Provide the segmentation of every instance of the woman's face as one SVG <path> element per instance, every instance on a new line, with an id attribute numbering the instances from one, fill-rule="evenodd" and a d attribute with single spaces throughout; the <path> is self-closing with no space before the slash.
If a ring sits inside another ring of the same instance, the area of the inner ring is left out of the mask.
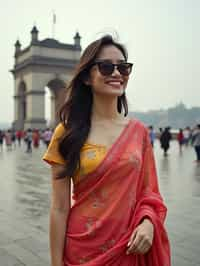
<path id="1" fill-rule="evenodd" d="M 89 78 L 88 84 L 92 87 L 93 93 L 98 94 L 110 96 L 121 96 L 124 92 L 125 88 L 126 88 L 129 77 L 122 75 L 118 70 L 116 66 L 111 74 L 107 75 L 103 75 L 100 73 L 98 65 L 95 65 L 91 68 Z M 103 47 L 97 57 L 95 61 L 101 61 L 110 62 L 114 64 L 117 64 L 121 62 L 126 62 L 124 57 L 122 53 L 116 46 L 112 45 L 108 45 Z"/>

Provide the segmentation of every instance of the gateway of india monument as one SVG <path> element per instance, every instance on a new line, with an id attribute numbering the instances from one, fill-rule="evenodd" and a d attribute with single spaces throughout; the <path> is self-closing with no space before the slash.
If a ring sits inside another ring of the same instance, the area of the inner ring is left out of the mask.
<path id="1" fill-rule="evenodd" d="M 81 49 L 80 40 L 81 38 L 78 31 L 74 37 L 74 44 L 64 44 L 52 38 L 48 38 L 40 41 L 38 38 L 38 30 L 35 25 L 31 32 L 31 40 L 29 46 L 23 49 L 22 50 L 19 40 L 15 43 L 15 62 L 13 70 L 11 70 L 14 78 L 14 117 L 13 128 L 17 130 L 20 129 L 25 129 L 32 128 L 42 129 L 46 128 L 45 111 L 45 87 L 49 88 L 51 96 L 51 113 L 50 126 L 54 127 L 58 121 L 58 110 L 60 106 L 64 101 L 66 97 L 66 86 L 71 78 L 76 65 L 80 59 Z"/>

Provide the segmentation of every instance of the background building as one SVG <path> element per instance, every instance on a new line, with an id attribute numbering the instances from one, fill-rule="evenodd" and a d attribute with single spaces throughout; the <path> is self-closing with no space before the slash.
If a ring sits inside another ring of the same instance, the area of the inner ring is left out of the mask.
<path id="1" fill-rule="evenodd" d="M 31 40 L 29 46 L 21 50 L 21 44 L 18 39 L 15 45 L 15 63 L 12 71 L 14 79 L 14 120 L 13 125 L 14 129 L 38 128 L 43 129 L 46 127 L 45 112 L 45 88 L 48 87 L 51 95 L 51 111 L 50 126 L 55 126 L 58 120 L 58 116 L 57 112 L 60 106 L 66 97 L 66 86 L 71 78 L 73 73 L 73 71 L 80 58 L 81 48 L 80 42 L 81 38 L 78 32 L 74 35 L 74 44 L 65 44 L 51 38 L 49 38 L 39 41 L 38 36 L 39 30 L 34 26 L 31 32 Z"/>

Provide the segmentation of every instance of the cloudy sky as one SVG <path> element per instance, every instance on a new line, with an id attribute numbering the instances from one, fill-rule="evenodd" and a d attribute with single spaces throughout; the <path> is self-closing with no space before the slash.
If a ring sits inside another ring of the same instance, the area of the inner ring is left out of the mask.
<path id="1" fill-rule="evenodd" d="M 145 111 L 150 109 L 167 108 L 183 101 L 188 107 L 200 105 L 200 33 L 199 29 L 200 21 L 200 0 L 103 0 L 99 1 L 93 0 L 58 0 L 54 1 L 48 0 L 6 0 L 0 0 L 1 7 L 0 12 L 0 57 L 1 61 L 0 70 L 0 121 L 12 122 L 13 118 L 13 97 L 14 91 L 12 74 L 8 72 L 14 65 L 14 44 L 18 37 L 24 49 L 30 43 L 30 31 L 35 23 L 38 27 L 40 40 L 52 36 L 52 11 L 56 12 L 56 23 L 55 38 L 62 42 L 72 43 L 74 35 L 77 29 L 82 37 L 82 48 L 84 49 L 90 42 L 99 37 L 104 33 L 118 34 L 120 41 L 125 44 L 129 52 L 129 61 L 134 62 L 134 67 L 127 91 L 131 109 Z"/>

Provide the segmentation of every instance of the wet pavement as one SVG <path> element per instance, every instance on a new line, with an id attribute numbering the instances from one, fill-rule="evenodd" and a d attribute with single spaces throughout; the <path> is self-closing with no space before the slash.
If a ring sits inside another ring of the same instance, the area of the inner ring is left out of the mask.
<path id="1" fill-rule="evenodd" d="M 0 266 L 20 266 L 24 265 L 33 266 L 41 266 L 50 265 L 49 261 L 48 242 L 48 216 L 49 208 L 50 180 L 49 167 L 41 161 L 41 157 L 46 147 L 42 146 L 38 150 L 34 150 L 32 154 L 25 153 L 25 147 L 18 147 L 12 151 L 6 151 L 5 146 L 3 152 L 0 151 L 0 179 L 1 183 L 0 188 Z M 161 192 L 168 207 L 168 214 L 166 224 L 171 243 L 172 255 L 172 266 L 200 266 L 200 194 L 200 164 L 194 163 L 195 155 L 192 147 L 184 147 L 182 154 L 179 151 L 177 143 L 173 142 L 169 152 L 169 156 L 164 158 L 158 142 L 155 145 L 155 151 L 157 167 Z"/>

